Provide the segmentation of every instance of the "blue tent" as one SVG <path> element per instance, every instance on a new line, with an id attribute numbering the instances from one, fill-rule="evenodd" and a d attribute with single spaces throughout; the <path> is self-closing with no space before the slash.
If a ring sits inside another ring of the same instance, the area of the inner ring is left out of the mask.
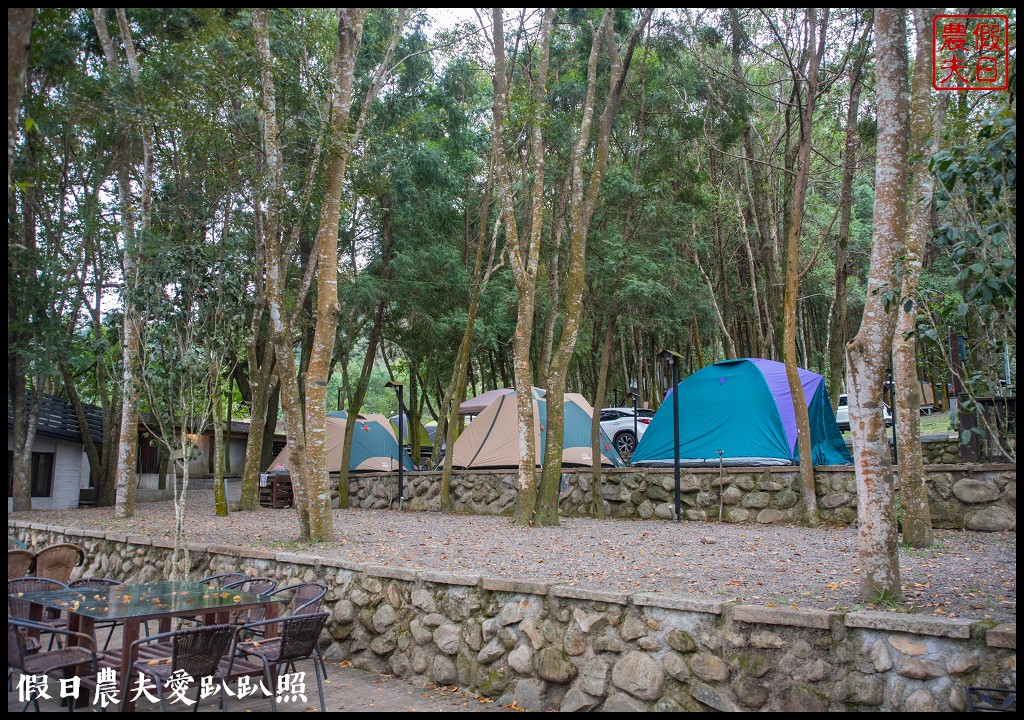
<path id="1" fill-rule="evenodd" d="M 797 431 L 792 399 L 784 363 L 764 359 L 746 358 L 715 363 L 700 370 L 678 383 L 680 465 L 690 466 L 719 463 L 718 449 L 723 451 L 722 463 L 731 466 L 764 465 L 790 465 L 798 462 Z M 853 462 L 834 418 L 823 376 L 803 369 L 798 369 L 810 419 L 813 463 L 817 465 L 849 464 Z M 673 400 L 670 392 L 649 424 L 631 460 L 631 464 L 641 466 L 672 466 L 674 461 L 673 434 Z"/>
<path id="2" fill-rule="evenodd" d="M 397 442 L 390 429 L 390 423 L 381 416 L 361 417 L 356 420 L 353 432 L 349 471 L 354 472 L 389 472 L 398 470 L 399 457 L 405 470 L 416 470 L 408 453 L 399 449 Z M 340 472 L 346 420 L 335 413 L 329 413 L 326 422 L 326 436 L 328 471 L 333 473 Z M 273 461 L 268 469 L 269 473 L 286 471 L 290 468 L 289 451 L 286 446 Z"/>

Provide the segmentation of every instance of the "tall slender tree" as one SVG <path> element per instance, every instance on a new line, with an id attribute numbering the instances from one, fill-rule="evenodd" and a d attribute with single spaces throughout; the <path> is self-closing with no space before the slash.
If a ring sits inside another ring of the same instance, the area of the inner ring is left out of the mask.
<path id="1" fill-rule="evenodd" d="M 875 13 L 875 32 L 877 128 L 874 219 L 870 267 L 864 311 L 859 331 L 847 347 L 849 411 L 858 494 L 858 547 L 860 596 L 865 602 L 880 599 L 897 600 L 902 597 L 898 552 L 893 471 L 882 411 L 884 376 L 892 346 L 899 289 L 897 265 L 905 247 L 908 167 L 909 101 L 905 9 L 876 8 Z"/>

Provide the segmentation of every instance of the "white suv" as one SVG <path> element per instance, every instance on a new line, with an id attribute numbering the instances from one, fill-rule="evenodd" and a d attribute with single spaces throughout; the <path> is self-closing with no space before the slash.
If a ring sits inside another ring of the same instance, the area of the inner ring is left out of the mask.
<path id="1" fill-rule="evenodd" d="M 634 434 L 634 415 L 632 407 L 616 407 L 601 409 L 600 424 L 605 433 L 612 441 L 620 455 L 632 455 L 640 439 L 643 435 L 654 414 L 654 410 L 638 409 Z"/>
<path id="2" fill-rule="evenodd" d="M 845 432 L 850 430 L 849 416 L 848 411 L 848 394 L 840 394 L 836 415 L 836 420 L 840 430 Z M 883 402 L 883 410 L 885 426 L 890 428 L 893 424 L 893 418 L 891 410 L 889 406 Z"/>

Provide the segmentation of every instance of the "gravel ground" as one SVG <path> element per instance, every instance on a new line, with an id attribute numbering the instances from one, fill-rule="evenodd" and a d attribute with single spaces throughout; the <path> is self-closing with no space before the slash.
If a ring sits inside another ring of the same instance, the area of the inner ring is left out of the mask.
<path id="1" fill-rule="evenodd" d="M 266 510 L 218 518 L 212 514 L 212 490 L 192 491 L 187 516 L 189 541 L 267 547 L 407 568 L 443 570 L 554 582 L 619 591 L 689 593 L 707 598 L 734 599 L 757 605 L 846 610 L 866 608 L 1015 623 L 1016 611 L 1016 532 L 988 533 L 937 529 L 934 547 L 926 550 L 899 548 L 904 601 L 900 606 L 874 606 L 858 601 L 857 531 L 852 529 L 757 526 L 688 522 L 679 525 L 664 521 L 565 519 L 555 528 L 517 528 L 506 517 L 451 515 L 427 512 L 335 510 L 336 542 L 312 546 L 298 542 L 297 516 L 290 510 Z M 13 513 L 8 517 L 61 525 L 171 537 L 174 515 L 172 502 L 142 504 L 135 519 L 114 520 L 111 508 Z"/>

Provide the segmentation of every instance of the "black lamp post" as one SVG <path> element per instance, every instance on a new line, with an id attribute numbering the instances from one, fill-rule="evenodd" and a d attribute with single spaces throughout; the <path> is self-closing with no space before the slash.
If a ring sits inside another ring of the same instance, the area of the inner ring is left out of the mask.
<path id="1" fill-rule="evenodd" d="M 678 360 L 682 355 L 671 350 L 664 350 L 657 356 L 667 362 L 672 368 L 673 425 L 674 429 L 673 439 L 674 477 L 675 521 L 681 523 L 681 494 L 679 432 L 680 427 L 679 418 L 678 389 Z"/>
<path id="2" fill-rule="evenodd" d="M 896 436 L 896 416 L 894 392 L 894 382 L 892 368 L 887 368 L 885 376 L 884 387 L 888 389 L 890 404 L 890 410 L 893 420 L 892 428 L 893 460 L 894 465 L 898 465 L 898 454 Z M 884 427 L 884 410 L 883 412 L 883 429 Z"/>
<path id="3" fill-rule="evenodd" d="M 639 397 L 637 385 L 634 381 L 632 384 L 631 382 L 628 395 L 631 399 L 633 412 L 634 436 L 634 447 L 633 452 L 635 452 L 638 441 L 638 397 Z"/>
<path id="4" fill-rule="evenodd" d="M 394 381 L 390 381 L 384 386 L 395 388 L 397 393 L 399 409 L 398 414 L 398 439 L 399 453 L 398 462 L 399 466 L 398 471 L 398 485 L 399 509 L 403 510 L 404 492 L 404 464 L 403 460 L 404 446 L 404 416 L 403 393 L 403 383 Z"/>

